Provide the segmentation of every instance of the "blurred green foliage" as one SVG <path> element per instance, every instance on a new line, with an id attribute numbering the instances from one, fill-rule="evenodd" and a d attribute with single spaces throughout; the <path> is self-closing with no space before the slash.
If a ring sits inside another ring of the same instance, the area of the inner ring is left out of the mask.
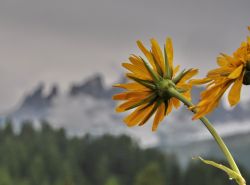
<path id="1" fill-rule="evenodd" d="M 27 122 L 23 123 L 19 132 L 14 134 L 11 122 L 7 122 L 0 130 L 0 185 L 202 185 L 223 185 L 234 184 L 234 181 L 229 181 L 227 176 L 220 171 L 212 167 L 208 167 L 200 162 L 191 161 L 186 170 L 181 169 L 175 156 L 163 154 L 158 149 L 142 149 L 131 139 L 127 136 L 112 136 L 106 135 L 96 138 L 89 135 L 82 137 L 67 137 L 64 129 L 53 129 L 48 122 L 43 122 L 40 129 L 34 129 L 31 122 Z M 249 178 L 248 174 L 244 172 L 245 176 Z"/>

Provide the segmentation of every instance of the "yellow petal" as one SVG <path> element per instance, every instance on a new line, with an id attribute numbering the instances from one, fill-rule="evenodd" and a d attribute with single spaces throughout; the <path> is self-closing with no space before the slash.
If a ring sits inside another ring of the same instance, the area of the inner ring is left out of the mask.
<path id="1" fill-rule="evenodd" d="M 116 112 L 122 112 L 127 111 L 125 110 L 132 106 L 139 102 L 141 99 L 135 98 L 133 99 L 131 99 L 123 103 L 116 108 Z"/>
<path id="2" fill-rule="evenodd" d="M 192 119 L 194 120 L 206 115 L 206 114 L 210 113 L 213 109 L 217 107 L 219 103 L 220 102 L 216 100 L 212 101 L 205 100 L 201 103 L 204 105 L 200 106 L 198 105 L 195 107 L 199 110 L 197 112 Z"/>
<path id="3" fill-rule="evenodd" d="M 165 105 L 162 103 L 157 110 L 157 112 L 156 112 L 152 128 L 152 131 L 156 131 L 157 128 L 160 122 L 163 120 L 164 116 Z"/>
<path id="4" fill-rule="evenodd" d="M 176 87 L 183 89 L 188 91 L 189 90 L 192 88 L 192 84 L 183 83 L 179 83 L 175 85 L 177 86 Z"/>
<path id="5" fill-rule="evenodd" d="M 139 68 L 141 69 L 139 70 L 141 70 L 148 75 L 150 75 L 148 72 L 147 68 L 145 66 L 144 61 L 143 63 L 142 59 L 135 55 L 131 55 L 129 58 L 129 59 L 131 63 Z"/>
<path id="6" fill-rule="evenodd" d="M 135 55 L 131 55 L 129 58 L 130 62 L 135 65 L 144 66 L 143 62 L 140 58 Z"/>
<path id="7" fill-rule="evenodd" d="M 173 105 L 172 99 L 171 98 L 168 102 L 168 106 L 167 109 L 166 114 L 167 116 L 170 112 L 171 113 Z"/>
<path id="8" fill-rule="evenodd" d="M 234 58 L 226 54 L 222 53 L 221 52 L 221 56 L 225 58 L 225 60 L 229 61 L 228 62 L 228 66 L 230 64 L 233 66 L 235 66 L 236 62 Z"/>
<path id="9" fill-rule="evenodd" d="M 204 78 L 202 79 L 194 79 L 189 81 L 190 84 L 195 85 L 201 85 L 209 82 L 212 80 L 209 78 Z"/>
<path id="10" fill-rule="evenodd" d="M 201 93 L 201 100 L 195 107 L 197 108 L 197 112 L 194 116 L 192 120 L 197 119 L 209 113 L 218 106 L 220 100 L 222 96 L 230 85 L 231 85 L 231 82 L 229 81 L 225 81 L 224 84 L 219 84 L 211 88 L 206 90 Z"/>
<path id="11" fill-rule="evenodd" d="M 151 52 L 150 52 L 144 47 L 143 43 L 139 40 L 138 39 L 137 44 L 138 46 L 143 53 L 146 57 L 149 62 L 153 68 L 154 69 L 156 69 L 153 58 L 151 54 Z"/>
<path id="12" fill-rule="evenodd" d="M 228 100 L 231 106 L 233 106 L 237 104 L 240 100 L 241 89 L 243 80 L 244 74 L 242 73 L 240 78 L 237 79 L 233 85 L 230 91 L 228 96 Z"/>
<path id="13" fill-rule="evenodd" d="M 179 65 L 175 67 L 173 73 L 173 75 L 174 77 L 179 70 L 180 68 L 180 65 Z"/>
<path id="14" fill-rule="evenodd" d="M 136 109 L 136 110 L 131 113 L 131 114 L 124 118 L 126 119 L 122 120 L 127 124 L 127 126 L 131 127 L 137 125 L 141 119 L 142 119 L 144 115 L 141 113 Z M 138 108 L 139 110 L 139 107 Z"/>
<path id="15" fill-rule="evenodd" d="M 166 44 L 164 45 L 167 47 L 165 47 L 167 55 L 170 68 L 173 70 L 173 49 L 172 42 L 171 38 L 167 38 L 166 40 Z"/>
<path id="16" fill-rule="evenodd" d="M 124 119 L 124 121 L 127 125 L 127 126 L 131 127 L 136 125 L 139 124 L 139 123 L 143 118 L 149 114 L 152 109 L 153 105 L 146 107 L 148 108 L 143 108 L 146 106 L 144 105 L 142 106 L 140 106 L 134 111 Z"/>
<path id="17" fill-rule="evenodd" d="M 231 73 L 229 73 L 231 74 L 227 77 L 231 79 L 236 79 L 237 78 L 241 75 L 243 67 L 243 65 L 241 65 L 238 67 Z"/>
<path id="18" fill-rule="evenodd" d="M 226 66 L 225 66 L 223 67 L 222 67 L 212 70 L 208 72 L 207 77 L 213 78 L 215 75 L 217 79 L 219 77 L 222 76 L 228 76 L 234 69 L 234 68 Z"/>
<path id="19" fill-rule="evenodd" d="M 151 39 L 151 41 L 152 47 L 151 45 L 152 50 L 152 54 L 153 54 L 155 58 L 157 63 L 158 63 L 160 67 L 164 74 L 165 72 L 165 65 L 163 55 L 160 47 L 158 43 L 155 39 Z"/>
<path id="20" fill-rule="evenodd" d="M 139 92 L 133 91 L 129 92 L 125 92 L 117 94 L 113 96 L 113 100 L 126 100 L 132 98 L 140 98 L 142 99 L 149 95 L 151 93 L 148 91 L 141 91 Z"/>
<path id="21" fill-rule="evenodd" d="M 226 57 L 220 56 L 218 57 L 217 58 L 217 64 L 222 67 L 227 65 L 228 63 L 228 61 L 224 58 Z"/>
<path id="22" fill-rule="evenodd" d="M 172 100 L 173 104 L 176 109 L 180 107 L 181 103 L 180 102 L 177 98 L 172 98 Z"/>
<path id="23" fill-rule="evenodd" d="M 141 126 L 145 124 L 151 117 L 155 112 L 156 111 L 158 107 L 158 103 L 156 101 L 151 107 L 150 111 L 149 111 L 145 117 L 143 118 L 139 124 L 139 126 Z"/>
<path id="24" fill-rule="evenodd" d="M 130 83 L 124 84 L 116 84 L 112 86 L 115 87 L 123 88 L 129 91 L 147 91 L 148 89 L 144 86 L 138 83 L 134 82 Z"/>
<path id="25" fill-rule="evenodd" d="M 216 96 L 220 91 L 224 85 L 225 84 L 229 81 L 227 80 L 225 80 L 220 83 L 214 83 L 210 88 L 209 86 L 206 90 L 201 93 L 201 96 L 203 100 L 204 98 L 207 99 L 211 96 Z"/>
<path id="26" fill-rule="evenodd" d="M 208 104 L 212 104 L 214 102 L 219 101 L 219 100 L 223 94 L 224 94 L 228 87 L 231 85 L 232 81 L 227 80 L 220 83 L 219 83 L 215 85 L 210 88 L 207 89 L 201 93 L 201 98 L 203 101 L 204 102 L 206 101 L 210 103 Z M 200 106 L 202 106 L 202 103 L 199 103 Z M 208 107 L 207 105 L 206 107 Z"/>
<path id="27" fill-rule="evenodd" d="M 206 112 L 201 109 L 197 109 L 200 111 L 196 113 L 192 118 L 192 120 L 195 120 L 200 118 L 204 116 L 204 114 L 205 116 L 207 112 Z"/>
<path id="28" fill-rule="evenodd" d="M 181 78 L 182 79 L 178 82 L 181 83 L 182 83 L 188 80 L 198 73 L 198 69 L 193 69 L 189 71 Z"/>
<path id="29" fill-rule="evenodd" d="M 191 92 L 189 91 L 187 91 L 183 93 L 183 96 L 190 101 L 191 101 L 192 97 L 191 96 Z"/>
<path id="30" fill-rule="evenodd" d="M 143 70 L 143 68 L 141 68 L 137 65 L 135 65 L 128 63 L 123 63 L 122 66 L 127 69 L 133 73 L 135 73 L 133 74 L 139 78 L 146 79 L 146 80 L 150 80 L 152 79 L 150 75 L 149 76 L 148 72 Z"/>

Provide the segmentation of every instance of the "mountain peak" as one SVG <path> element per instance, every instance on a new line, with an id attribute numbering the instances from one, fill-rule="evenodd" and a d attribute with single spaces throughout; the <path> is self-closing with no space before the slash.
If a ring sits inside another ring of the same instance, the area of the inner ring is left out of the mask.
<path id="1" fill-rule="evenodd" d="M 30 94 L 26 96 L 19 107 L 8 115 L 8 117 L 9 117 L 16 120 L 21 120 L 41 118 L 41 119 L 46 117 L 48 112 L 48 110 L 52 105 L 54 100 L 58 95 L 59 90 L 57 85 L 53 85 L 50 90 L 48 94 L 44 94 L 45 87 L 43 83 L 40 83 Z"/>
<path id="2" fill-rule="evenodd" d="M 97 98 L 103 98 L 108 96 L 107 92 L 103 85 L 103 79 L 101 75 L 99 74 L 96 75 L 88 79 L 82 83 L 78 84 L 74 84 L 71 86 L 70 93 L 69 91 L 70 96 L 75 96 L 83 94 L 87 94 Z"/>
<path id="3" fill-rule="evenodd" d="M 50 106 L 48 105 L 52 104 L 53 99 L 58 95 L 58 87 L 57 85 L 53 85 L 51 88 L 50 92 L 46 95 L 44 92 L 45 87 L 43 83 L 41 83 L 27 96 L 26 97 L 21 105 L 21 107 L 30 107 L 38 105 L 42 107 L 46 106 Z"/>
<path id="4" fill-rule="evenodd" d="M 51 88 L 50 92 L 48 93 L 50 94 L 48 94 L 46 99 L 50 102 L 52 102 L 54 98 L 58 96 L 59 92 L 59 89 L 57 85 L 55 83 Z"/>

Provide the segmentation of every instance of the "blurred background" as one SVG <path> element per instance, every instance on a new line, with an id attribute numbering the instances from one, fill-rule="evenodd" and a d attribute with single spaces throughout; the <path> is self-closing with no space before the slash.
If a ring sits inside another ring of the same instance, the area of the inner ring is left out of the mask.
<path id="1" fill-rule="evenodd" d="M 198 156 L 223 162 L 223 156 L 207 131 L 199 121 L 191 121 L 192 116 L 184 107 L 165 118 L 156 132 L 151 133 L 151 122 L 142 127 L 127 128 L 121 120 L 126 114 L 118 114 L 114 112 L 115 103 L 111 97 L 120 90 L 112 88 L 112 84 L 125 81 L 121 64 L 132 54 L 143 55 L 136 46 L 136 40 L 141 40 L 146 46 L 150 46 L 149 39 L 155 37 L 162 46 L 166 37 L 172 37 L 174 48 L 174 64 L 180 64 L 182 68 L 200 68 L 199 77 L 203 77 L 208 70 L 216 67 L 216 58 L 221 52 L 231 54 L 249 34 L 247 28 L 250 24 L 250 0 L 209 0 L 164 0 L 123 1 L 107 0 L 103 1 L 91 0 L 45 0 L 41 1 L 25 0 L 0 0 L 0 167 L 0 185 L 129 185 L 166 185 L 235 184 L 222 172 L 191 159 L 193 157 Z M 249 116 L 250 104 L 249 87 L 243 87 L 241 103 L 233 109 L 223 100 L 219 108 L 209 116 L 218 131 L 223 137 L 240 165 L 248 181 L 250 174 L 250 127 Z M 194 102 L 198 100 L 201 88 L 193 89 Z"/>

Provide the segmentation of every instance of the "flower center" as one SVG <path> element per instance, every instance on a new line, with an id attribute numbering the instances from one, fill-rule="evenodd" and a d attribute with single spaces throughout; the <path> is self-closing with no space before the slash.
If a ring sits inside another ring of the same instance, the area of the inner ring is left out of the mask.
<path id="1" fill-rule="evenodd" d="M 169 93 L 169 89 L 171 88 L 175 88 L 175 84 L 170 80 L 168 79 L 163 79 L 159 81 L 156 85 L 157 89 L 156 87 L 157 94 L 161 97 L 165 99 L 165 98 L 169 98 L 171 95 Z"/>

